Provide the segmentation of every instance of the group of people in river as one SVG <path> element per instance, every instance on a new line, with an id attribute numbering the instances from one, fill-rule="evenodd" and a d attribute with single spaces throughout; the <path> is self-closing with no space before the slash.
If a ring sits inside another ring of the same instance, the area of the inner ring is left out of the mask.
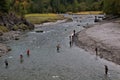
<path id="1" fill-rule="evenodd" d="M 76 37 L 76 32 L 77 31 L 73 30 L 73 34 L 69 36 L 69 43 L 70 47 L 72 47 L 74 40 L 75 35 Z M 104 70 L 105 68 L 104 72 L 105 70 L 105 75 L 108 75 L 108 66 L 106 65 L 104 65 Z M 57 44 L 56 49 L 58 53 L 60 52 L 60 48 L 61 48 L 60 44 Z M 8 68 L 8 60 L 6 58 L 4 62 L 5 64 L 5 68 Z M 23 54 L 21 52 L 20 57 L 20 61 L 22 64 L 23 60 Z M 26 53 L 29 58 L 30 54 L 30 52 L 29 48 L 26 52 Z M 98 55 L 98 48 L 96 46 L 95 51 L 97 57 Z"/>
<path id="2" fill-rule="evenodd" d="M 74 30 L 73 29 L 73 34 L 69 36 L 69 43 L 70 47 L 72 47 L 74 40 L 74 39 L 76 35 L 76 31 Z M 105 73 L 104 71 L 105 75 L 108 75 L 108 66 L 106 65 L 104 65 L 104 69 Z M 58 45 L 57 43 L 56 49 L 58 53 L 60 52 L 60 48 L 61 48 L 59 43 Z M 98 55 L 98 48 L 97 47 L 95 48 L 96 58 Z"/>
<path id="3" fill-rule="evenodd" d="M 72 47 L 74 40 L 74 39 L 76 32 L 74 29 L 72 35 L 69 36 L 69 43 L 70 47 Z M 58 53 L 60 52 L 60 48 L 61 48 L 60 44 L 57 44 L 56 49 Z"/>
<path id="4" fill-rule="evenodd" d="M 23 53 L 20 53 L 19 57 L 20 55 L 20 61 L 22 64 L 23 60 Z M 8 68 L 8 60 L 6 58 L 4 62 L 5 64 L 5 68 Z M 29 48 L 26 52 L 27 56 L 29 57 L 30 56 L 30 52 Z"/>

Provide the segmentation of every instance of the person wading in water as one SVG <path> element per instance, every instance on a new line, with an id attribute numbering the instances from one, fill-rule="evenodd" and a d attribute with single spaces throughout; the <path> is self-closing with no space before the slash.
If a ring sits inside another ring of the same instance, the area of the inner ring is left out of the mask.
<path id="1" fill-rule="evenodd" d="M 8 63 L 7 58 L 4 63 L 5 63 L 5 67 L 8 68 Z"/>
<path id="2" fill-rule="evenodd" d="M 59 43 L 56 47 L 57 49 L 58 54 L 60 52 L 59 48 L 60 50 L 60 45 Z"/>
<path id="3" fill-rule="evenodd" d="M 69 44 L 71 48 L 72 46 L 72 42 L 70 40 Z"/>
<path id="4" fill-rule="evenodd" d="M 98 48 L 97 47 L 95 48 L 96 56 L 98 56 Z"/>
<path id="5" fill-rule="evenodd" d="M 28 58 L 30 55 L 30 50 L 28 48 L 27 53 Z"/>
<path id="6" fill-rule="evenodd" d="M 77 31 L 73 30 L 73 34 L 75 37 L 76 32 Z"/>
<path id="7" fill-rule="evenodd" d="M 108 75 L 108 66 L 107 65 L 103 65 L 105 66 L 105 75 Z"/>
<path id="8" fill-rule="evenodd" d="M 20 57 L 20 61 L 22 64 L 23 60 L 23 54 L 21 52 Z"/>

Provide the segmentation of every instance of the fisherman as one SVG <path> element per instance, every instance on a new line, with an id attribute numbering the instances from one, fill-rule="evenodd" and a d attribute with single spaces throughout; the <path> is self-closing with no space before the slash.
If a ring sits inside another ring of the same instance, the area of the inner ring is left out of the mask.
<path id="1" fill-rule="evenodd" d="M 108 75 L 108 66 L 107 65 L 103 65 L 105 66 L 105 75 Z"/>
<path id="2" fill-rule="evenodd" d="M 60 45 L 59 43 L 56 47 L 57 49 L 58 54 L 59 53 Z"/>
<path id="3" fill-rule="evenodd" d="M 72 46 L 72 41 L 70 39 L 69 44 L 71 48 Z"/>
<path id="4" fill-rule="evenodd" d="M 21 52 L 20 57 L 21 61 L 23 58 L 23 54 Z"/>
<path id="5" fill-rule="evenodd" d="M 5 67 L 8 68 L 8 62 L 6 58 L 5 60 L 4 64 L 5 62 Z"/>
<path id="6" fill-rule="evenodd" d="M 30 50 L 28 48 L 27 52 L 27 56 L 31 55 L 30 54 Z"/>
<path id="7" fill-rule="evenodd" d="M 96 56 L 98 55 L 98 48 L 97 47 L 95 48 Z"/>
<path id="8" fill-rule="evenodd" d="M 77 31 L 73 30 L 73 34 L 75 37 L 76 32 Z"/>
<path id="9" fill-rule="evenodd" d="M 20 57 L 20 62 L 23 63 L 23 54 L 21 52 Z"/>

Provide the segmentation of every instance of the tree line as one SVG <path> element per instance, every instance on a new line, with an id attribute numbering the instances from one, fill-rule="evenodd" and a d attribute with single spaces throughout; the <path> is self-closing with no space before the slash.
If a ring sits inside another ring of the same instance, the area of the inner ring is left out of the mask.
<path id="1" fill-rule="evenodd" d="M 0 0 L 0 13 L 5 13 L 5 12 L 7 13 L 12 11 L 13 12 L 17 13 L 21 15 L 23 15 L 27 13 L 60 13 L 73 12 L 88 11 L 103 11 L 108 14 L 119 15 L 120 13 L 120 0 Z"/>

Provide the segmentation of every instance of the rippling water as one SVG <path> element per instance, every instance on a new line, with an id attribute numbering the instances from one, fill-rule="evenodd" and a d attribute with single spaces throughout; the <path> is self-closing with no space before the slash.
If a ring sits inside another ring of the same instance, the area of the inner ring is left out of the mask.
<path id="1" fill-rule="evenodd" d="M 25 34 L 23 38 L 17 41 L 12 41 L 7 45 L 10 45 L 12 47 L 12 51 L 7 55 L 4 56 L 0 58 L 0 80 L 120 80 L 120 70 L 119 65 L 117 65 L 115 64 L 99 58 L 97 58 L 97 60 L 95 55 L 92 55 L 82 49 L 77 47 L 78 46 L 73 45 L 71 49 L 69 46 L 69 35 L 71 35 L 74 29 L 77 31 L 79 31 L 85 28 L 81 27 L 87 23 L 92 24 L 94 24 L 94 18 L 87 19 L 85 15 L 85 19 L 80 23 L 74 22 L 76 21 L 71 22 L 61 23 L 52 25 L 48 25 L 37 28 L 37 29 L 41 29 L 44 30 L 44 33 L 35 33 L 35 31 L 29 32 Z M 105 64 L 108 65 L 109 69 L 109 74 L 107 78 L 104 74 L 104 66 Z M 5 70 L 4 61 L 6 59 L 8 59 L 9 65 L 10 66 L 6 69 Z M 57 53 L 56 50 L 56 46 L 59 42 L 61 47 L 60 49 L 60 53 Z M 23 53 L 23 62 L 21 63 L 19 59 L 20 52 L 21 53 Z M 29 58 L 26 54 L 26 50 L 29 49 L 30 49 L 30 54 Z M 81 26 L 76 26 L 79 24 L 83 25 Z"/>

